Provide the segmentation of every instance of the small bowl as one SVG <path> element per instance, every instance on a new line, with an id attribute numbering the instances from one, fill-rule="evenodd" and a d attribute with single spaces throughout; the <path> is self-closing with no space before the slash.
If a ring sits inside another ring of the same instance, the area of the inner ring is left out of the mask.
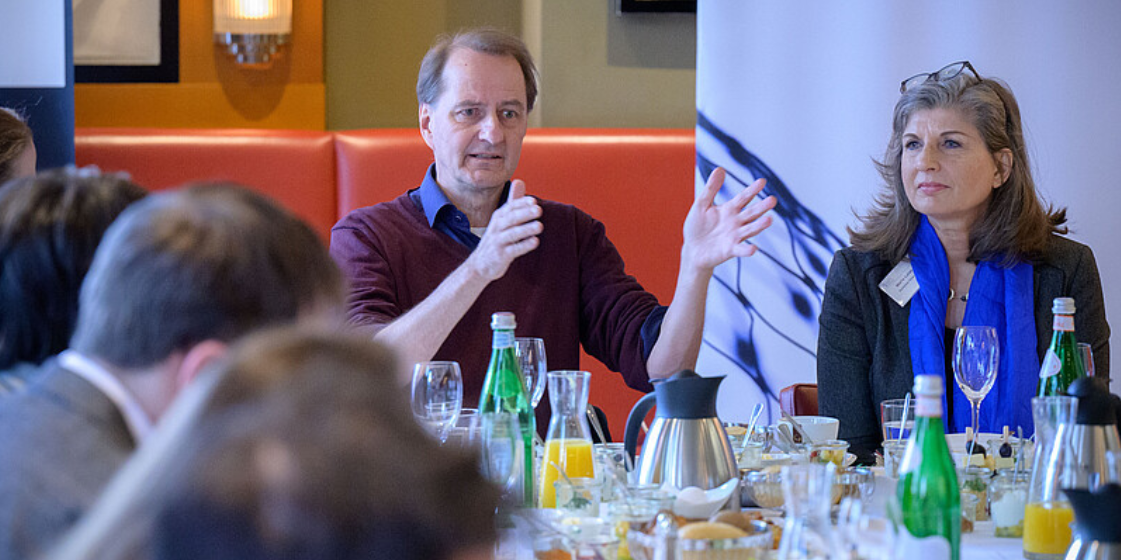
<path id="1" fill-rule="evenodd" d="M 781 472 L 765 469 L 766 470 L 749 472 L 745 475 L 744 491 L 757 506 L 764 508 L 775 508 L 782 507 L 785 501 L 782 486 L 782 477 Z"/>
<path id="2" fill-rule="evenodd" d="M 825 463 L 831 462 L 838 468 L 845 466 L 845 462 L 849 443 L 843 440 L 825 440 L 814 444 L 811 448 L 810 457 L 810 462 Z"/>
<path id="3" fill-rule="evenodd" d="M 705 519 L 711 516 L 721 509 L 728 501 L 740 484 L 739 478 L 729 480 L 715 488 L 702 491 L 691 491 L 687 488 L 678 492 L 673 505 L 673 512 L 677 515 L 690 519 Z"/>

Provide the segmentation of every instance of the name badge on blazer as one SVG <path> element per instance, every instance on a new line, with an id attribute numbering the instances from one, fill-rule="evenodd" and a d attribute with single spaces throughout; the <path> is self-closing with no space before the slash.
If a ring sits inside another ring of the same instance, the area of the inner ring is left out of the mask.
<path id="1" fill-rule="evenodd" d="M 905 306 L 918 291 L 919 287 L 911 263 L 906 259 L 896 265 L 879 284 L 879 288 L 896 302 L 901 307 Z"/>

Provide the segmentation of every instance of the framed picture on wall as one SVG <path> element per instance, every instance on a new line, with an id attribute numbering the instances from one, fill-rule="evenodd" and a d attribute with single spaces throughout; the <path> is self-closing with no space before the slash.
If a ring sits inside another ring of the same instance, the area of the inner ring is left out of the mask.
<path id="1" fill-rule="evenodd" d="M 76 83 L 117 83 L 140 82 L 174 83 L 179 81 L 179 33 L 178 0 L 73 0 L 73 27 L 75 78 Z"/>
<path id="2" fill-rule="evenodd" d="M 697 6 L 697 0 L 619 0 L 619 13 L 642 12 L 696 12 Z"/>

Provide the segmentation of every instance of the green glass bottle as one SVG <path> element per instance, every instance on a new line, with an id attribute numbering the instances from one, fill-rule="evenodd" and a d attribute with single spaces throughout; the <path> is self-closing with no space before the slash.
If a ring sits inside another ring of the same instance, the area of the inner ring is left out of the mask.
<path id="1" fill-rule="evenodd" d="M 903 552 L 899 557 L 929 559 L 959 560 L 962 513 L 961 514 L 960 494 L 955 467 L 947 445 L 942 418 L 943 378 L 935 375 L 916 375 L 914 387 L 916 396 L 915 427 L 908 442 L 900 468 L 900 477 L 897 490 L 903 524 L 906 530 L 902 536 Z"/>
<path id="2" fill-rule="evenodd" d="M 524 444 L 524 463 L 521 474 L 522 483 L 514 485 L 521 490 L 513 497 L 527 507 L 533 507 L 535 497 L 533 476 L 535 417 L 515 353 L 514 333 L 516 322 L 514 314 L 507 312 L 493 313 L 491 325 L 493 332 L 491 357 L 479 402 L 479 413 L 508 412 L 517 414 Z"/>
<path id="3" fill-rule="evenodd" d="M 1075 379 L 1085 376 L 1086 368 L 1081 355 L 1078 351 L 1074 328 L 1075 303 L 1073 298 L 1055 298 L 1053 302 L 1053 333 L 1050 345 L 1041 365 L 1037 390 L 1037 397 L 1065 395 L 1068 387 Z"/>

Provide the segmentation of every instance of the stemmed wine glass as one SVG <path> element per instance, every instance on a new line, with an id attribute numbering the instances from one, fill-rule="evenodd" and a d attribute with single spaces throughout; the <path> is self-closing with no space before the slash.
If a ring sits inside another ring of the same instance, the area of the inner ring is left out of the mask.
<path id="1" fill-rule="evenodd" d="M 994 384 L 998 369 L 999 357 L 999 343 L 996 329 L 988 326 L 963 326 L 956 329 L 953 357 L 953 368 L 956 382 L 970 402 L 972 415 L 972 427 L 975 438 L 979 433 L 979 406 Z"/>
<path id="2" fill-rule="evenodd" d="M 451 361 L 432 361 L 415 364 L 412 382 L 412 409 L 415 417 L 443 444 L 451 430 L 456 424 L 462 405 L 463 392 L 461 371 L 458 363 Z"/>
<path id="3" fill-rule="evenodd" d="M 544 341 L 540 338 L 516 337 L 515 342 L 515 352 L 522 372 L 524 376 L 527 393 L 532 408 L 536 408 L 541 400 L 546 387 L 547 364 Z"/>

